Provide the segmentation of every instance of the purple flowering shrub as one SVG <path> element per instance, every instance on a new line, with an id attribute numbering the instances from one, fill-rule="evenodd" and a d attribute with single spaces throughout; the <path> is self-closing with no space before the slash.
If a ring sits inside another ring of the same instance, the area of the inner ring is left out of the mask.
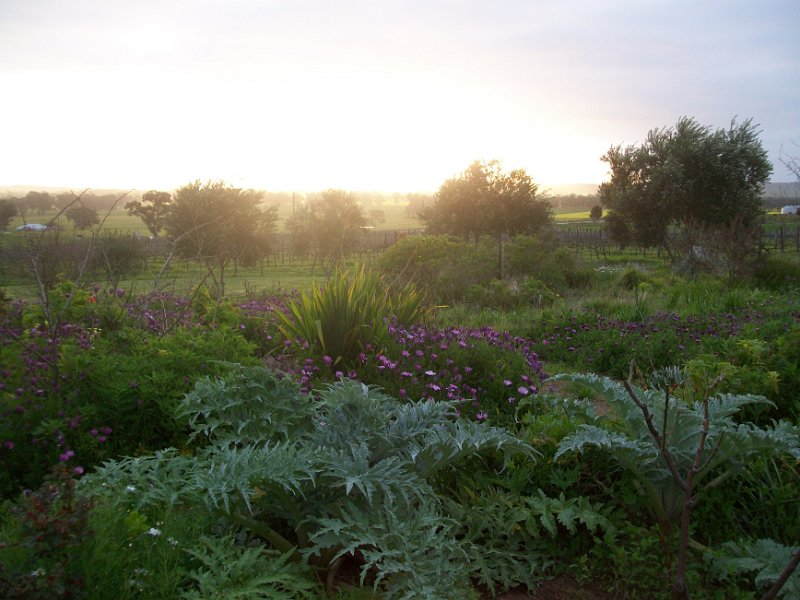
<path id="1" fill-rule="evenodd" d="M 491 419 L 494 424 L 503 426 L 512 424 L 517 401 L 524 397 L 537 394 L 540 383 L 546 376 L 529 340 L 487 328 L 473 329 L 455 328 L 439 329 L 421 325 L 405 327 L 392 323 L 389 327 L 391 342 L 383 348 L 367 345 L 355 362 L 346 367 L 337 366 L 330 356 L 316 357 L 304 355 L 308 348 L 298 348 L 288 345 L 283 355 L 276 358 L 278 368 L 296 375 L 306 391 L 324 382 L 345 377 L 380 386 L 391 396 L 409 400 L 430 399 L 454 402 L 463 416 L 480 421 Z"/>
<path id="2" fill-rule="evenodd" d="M 246 340 L 238 324 L 216 322 L 196 315 L 187 299 L 159 292 L 133 298 L 121 290 L 67 290 L 75 299 L 62 311 L 57 304 L 65 299 L 55 291 L 51 314 L 61 314 L 61 322 L 44 321 L 45 313 L 39 305 L 19 303 L 7 306 L 0 318 L 0 465 L 0 497 L 10 497 L 38 486 L 51 465 L 62 464 L 78 475 L 108 457 L 172 445 L 185 445 L 185 432 L 172 418 L 175 405 L 201 375 L 220 373 L 224 367 L 215 361 L 257 362 L 255 347 Z"/>

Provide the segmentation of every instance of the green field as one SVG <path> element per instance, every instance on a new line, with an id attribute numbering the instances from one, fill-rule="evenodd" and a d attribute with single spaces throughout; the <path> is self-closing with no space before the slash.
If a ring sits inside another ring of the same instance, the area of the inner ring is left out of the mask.
<path id="1" fill-rule="evenodd" d="M 372 222 L 371 226 L 378 230 L 415 229 L 422 227 L 421 222 L 416 218 L 407 214 L 406 204 L 385 203 L 378 209 L 384 213 L 384 222 Z M 103 231 L 111 233 L 138 233 L 142 235 L 149 235 L 147 228 L 138 217 L 128 215 L 124 210 L 118 209 L 106 214 L 99 211 Z M 8 233 L 13 233 L 16 228 L 25 222 L 33 223 L 46 224 L 57 216 L 57 211 L 53 210 L 42 214 L 28 214 L 25 221 L 19 214 L 12 220 L 8 228 Z M 283 231 L 287 219 L 291 216 L 292 208 L 289 204 L 278 205 L 278 230 Z M 58 221 L 67 232 L 77 232 L 70 221 L 63 214 Z M 371 211 L 366 211 L 368 218 Z"/>

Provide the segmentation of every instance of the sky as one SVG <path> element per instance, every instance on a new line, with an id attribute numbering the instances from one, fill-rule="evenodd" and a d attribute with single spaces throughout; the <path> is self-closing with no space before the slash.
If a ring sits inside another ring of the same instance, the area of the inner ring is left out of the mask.
<path id="1" fill-rule="evenodd" d="M 285 0 L 0 0 L 0 185 L 172 190 L 194 180 L 223 180 L 237 187 L 304 192 L 335 188 L 357 191 L 433 192 L 476 160 L 499 160 L 506 169 L 524 168 L 539 186 L 603 182 L 609 171 L 600 157 L 613 145 L 641 144 L 650 129 L 672 126 L 684 115 L 717 129 L 752 118 L 774 165 L 773 181 L 795 181 L 779 158 L 800 155 L 800 2 L 793 0 Z"/>

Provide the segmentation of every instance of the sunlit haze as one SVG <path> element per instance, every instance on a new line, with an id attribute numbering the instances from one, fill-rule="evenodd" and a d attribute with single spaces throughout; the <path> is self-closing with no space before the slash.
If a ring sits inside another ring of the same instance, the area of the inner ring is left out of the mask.
<path id="1" fill-rule="evenodd" d="M 775 166 L 774 181 L 794 180 L 780 163 L 781 153 L 800 154 L 800 9 L 798 1 L 552 0 L 541 1 L 265 0 L 143 1 L 83 0 L 0 0 L 0 185 L 18 185 L 171 190 L 192 180 L 224 180 L 236 186 L 302 192 L 334 187 L 352 190 L 431 192 L 477 159 L 499 159 L 506 168 L 524 168 L 541 185 L 602 182 L 608 169 L 599 157 L 613 144 L 641 143 L 649 129 L 672 125 L 684 114 L 719 128 L 750 117 L 761 126 L 763 142 Z"/>

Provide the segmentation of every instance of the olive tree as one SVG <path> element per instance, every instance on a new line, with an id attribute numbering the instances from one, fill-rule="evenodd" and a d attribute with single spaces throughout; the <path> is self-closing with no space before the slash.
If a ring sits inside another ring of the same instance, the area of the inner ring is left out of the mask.
<path id="1" fill-rule="evenodd" d="M 728 129 L 714 129 L 700 124 L 692 118 L 683 117 L 674 127 L 651 130 L 642 145 L 612 146 L 601 159 L 609 164 L 611 179 L 599 187 L 600 202 L 609 210 L 615 235 L 644 247 L 661 247 L 674 259 L 695 257 L 699 248 L 724 260 L 745 261 L 753 256 L 758 247 L 758 229 L 762 206 L 761 197 L 764 185 L 772 172 L 772 166 L 760 141 L 758 128 L 749 119 L 738 125 L 733 121 Z M 729 265 L 734 271 L 743 265 Z"/>

